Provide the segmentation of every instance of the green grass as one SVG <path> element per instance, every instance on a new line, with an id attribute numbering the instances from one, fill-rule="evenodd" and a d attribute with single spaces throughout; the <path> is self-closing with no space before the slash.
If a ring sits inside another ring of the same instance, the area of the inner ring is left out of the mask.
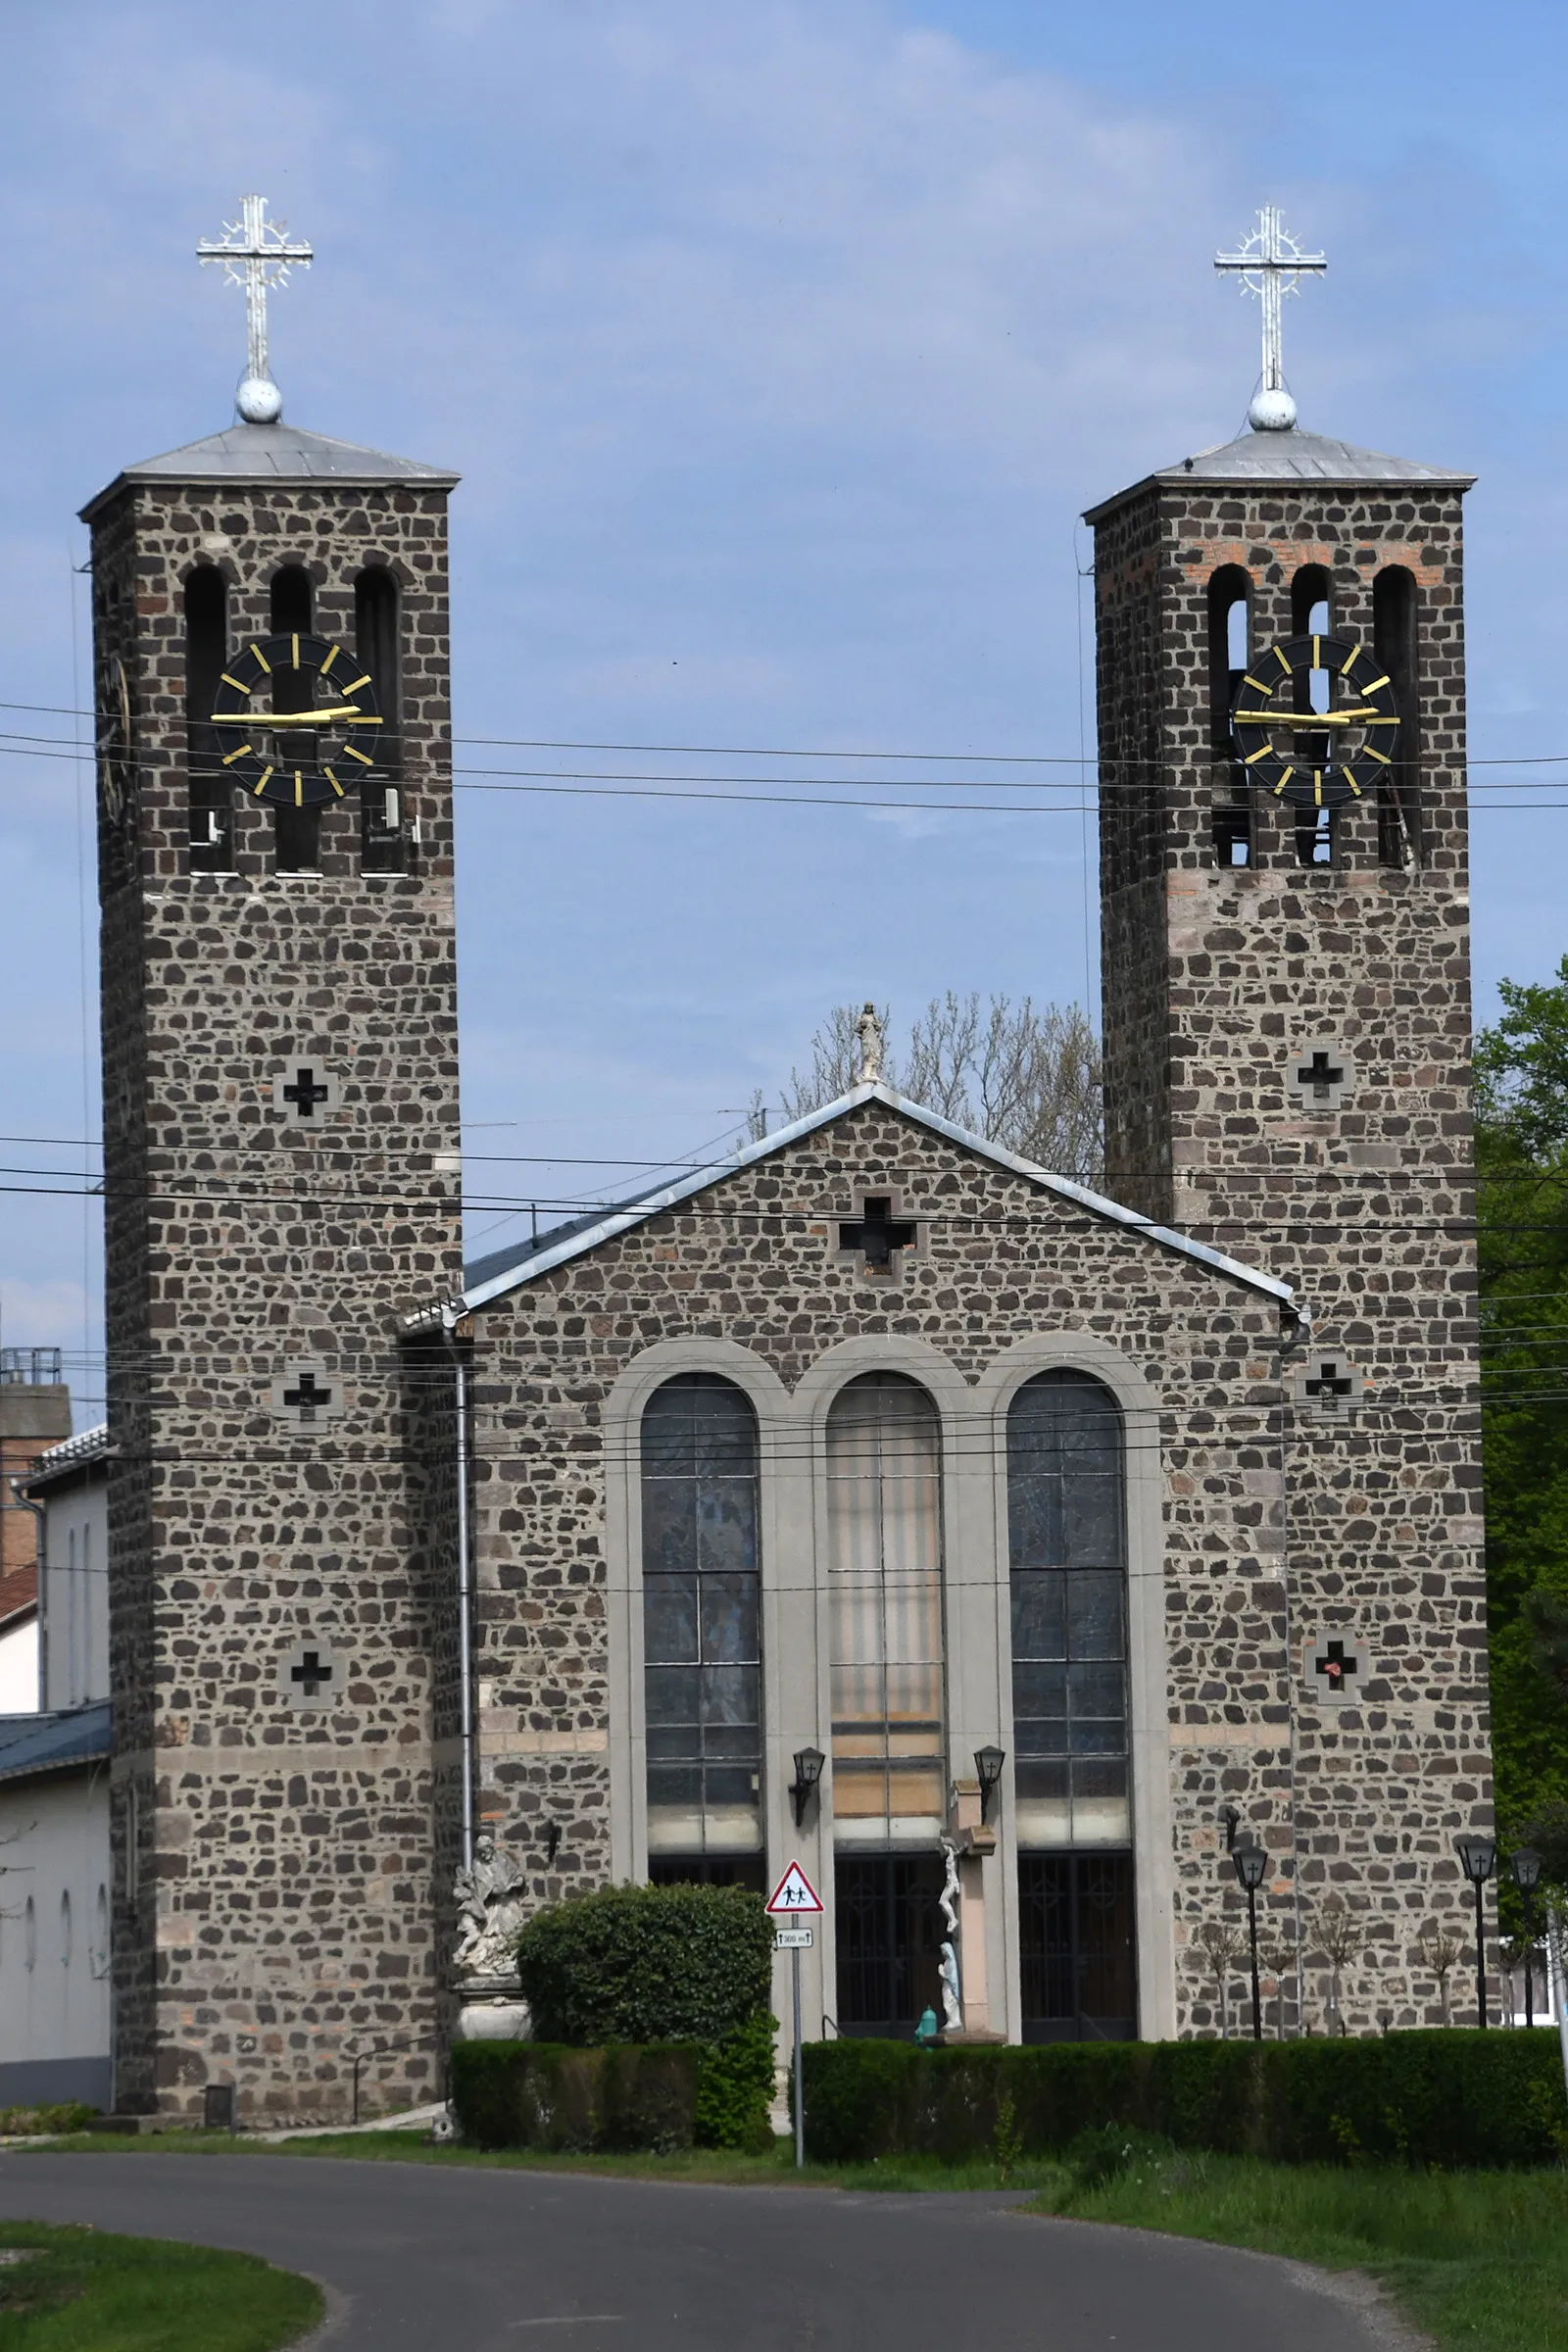
<path id="1" fill-rule="evenodd" d="M 1405 2317 L 1431 2333 L 1444 2352 L 1561 2352 L 1568 2339 L 1568 2172 L 1421 2174 L 1383 2167 L 1283 2167 L 1252 2159 L 1168 2152 L 1145 2155 L 1112 2180 L 1093 2188 L 1076 2187 L 1070 2175 L 1037 2200 L 1034 2210 L 1163 2230 L 1298 2258 L 1330 2269 L 1358 2269 L 1379 2279 Z"/>
<path id="2" fill-rule="evenodd" d="M 0 2267 L 0 2352 L 275 2352 L 319 2323 L 324 2301 L 316 2284 L 243 2254 L 100 2232 L 86 2227 L 58 2228 L 0 2221 L 0 2249 L 28 2249 L 27 2259 Z"/>
<path id="3" fill-rule="evenodd" d="M 791 2142 L 782 2139 L 773 2152 L 756 2156 L 721 2150 L 687 2150 L 670 2153 L 570 2154 L 510 2149 L 491 2150 L 436 2144 L 421 2131 L 388 2131 L 260 2143 L 242 2134 L 178 2132 L 126 2135 L 88 2133 L 53 2141 L 38 2153 L 95 2153 L 110 2152 L 313 2157 L 421 2164 L 449 2168 L 498 2168 L 741 2185 L 807 2185 L 888 2190 L 1016 2188 L 1023 2192 L 1054 2186 L 1062 2178 L 1061 2166 L 1049 2160 L 1021 2160 L 1004 2173 L 993 2162 L 947 2166 L 930 2157 L 884 2158 L 854 2165 L 809 2164 L 796 2172 Z"/>

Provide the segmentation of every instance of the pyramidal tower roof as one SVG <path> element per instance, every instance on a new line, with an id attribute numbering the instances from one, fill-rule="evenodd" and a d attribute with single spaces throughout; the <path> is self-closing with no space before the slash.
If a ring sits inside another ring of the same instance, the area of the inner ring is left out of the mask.
<path id="1" fill-rule="evenodd" d="M 1286 227 L 1278 205 L 1266 204 L 1235 249 L 1215 254 L 1215 271 L 1260 301 L 1262 369 L 1248 411 L 1249 429 L 1227 443 L 1211 447 L 1148 475 L 1088 511 L 1085 520 L 1096 524 L 1127 502 L 1158 488 L 1192 484 L 1232 485 L 1244 489 L 1326 484 L 1464 490 L 1473 485 L 1474 475 L 1390 456 L 1298 428 L 1298 404 L 1284 377 L 1282 305 L 1308 279 L 1321 279 L 1329 266 L 1324 252 L 1307 252 Z"/>
<path id="2" fill-rule="evenodd" d="M 172 482 L 196 484 L 264 483 L 278 480 L 321 480 L 344 485 L 403 485 L 449 489 L 461 478 L 456 471 L 317 434 L 280 421 L 260 423 L 238 420 L 222 431 L 126 467 L 80 512 L 88 522 L 103 506 L 126 486 Z"/>
<path id="3" fill-rule="evenodd" d="M 1447 489 L 1469 489 L 1475 475 L 1360 448 L 1341 440 L 1292 427 L 1284 430 L 1249 429 L 1228 443 L 1217 445 L 1154 471 L 1088 511 L 1084 519 L 1094 524 L 1127 501 L 1157 486 L 1221 485 L 1253 488 L 1270 483 L 1306 486 L 1311 484 L 1383 485 L 1393 490 L 1420 485 Z"/>

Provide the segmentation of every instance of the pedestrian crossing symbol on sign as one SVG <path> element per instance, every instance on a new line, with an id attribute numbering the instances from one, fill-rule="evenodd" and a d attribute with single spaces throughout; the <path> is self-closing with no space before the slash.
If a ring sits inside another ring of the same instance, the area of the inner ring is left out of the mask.
<path id="1" fill-rule="evenodd" d="M 798 1862 L 792 1860 L 766 1904 L 766 1913 L 776 1916 L 820 1914 L 824 1907 Z"/>

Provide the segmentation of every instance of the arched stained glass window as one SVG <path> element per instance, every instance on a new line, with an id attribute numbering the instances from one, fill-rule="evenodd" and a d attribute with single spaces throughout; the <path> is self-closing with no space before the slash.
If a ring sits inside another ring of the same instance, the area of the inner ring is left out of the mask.
<path id="1" fill-rule="evenodd" d="M 691 1374 L 667 1382 L 650 1398 L 641 1423 L 642 1544 L 649 1851 L 661 1877 L 685 1875 L 666 1861 L 760 1849 L 761 1743 L 758 1430 L 754 1408 L 742 1390 L 716 1375 Z"/>
<path id="2" fill-rule="evenodd" d="M 1117 1402 L 1102 1383 L 1079 1371 L 1042 1373 L 1022 1386 L 1012 1400 L 1007 1421 L 1007 1476 L 1017 1833 L 1020 1845 L 1127 1843 L 1130 1838 L 1123 1426 Z"/>
<path id="3" fill-rule="evenodd" d="M 934 1844 L 944 1826 L 943 1606 L 940 1421 L 931 1396 L 911 1378 L 876 1372 L 850 1382 L 835 1399 L 827 1423 L 834 1833 L 837 1845 Z"/>

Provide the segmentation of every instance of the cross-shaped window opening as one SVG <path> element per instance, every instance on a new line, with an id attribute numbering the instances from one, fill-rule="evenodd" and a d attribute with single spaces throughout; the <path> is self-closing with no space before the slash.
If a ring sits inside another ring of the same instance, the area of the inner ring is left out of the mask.
<path id="1" fill-rule="evenodd" d="M 847 1251 L 861 1250 L 867 1266 L 887 1270 L 891 1267 L 893 1250 L 912 1246 L 917 1236 L 914 1223 L 895 1221 L 892 1216 L 892 1197 L 868 1197 L 864 1200 L 861 1219 L 839 1222 L 839 1248 Z"/>
<path id="2" fill-rule="evenodd" d="M 297 1068 L 293 1084 L 285 1085 L 282 1091 L 284 1101 L 294 1105 L 296 1115 L 300 1120 L 315 1119 L 317 1104 L 327 1101 L 331 1091 L 328 1085 L 317 1081 L 314 1065 L 304 1065 Z"/>
<path id="3" fill-rule="evenodd" d="M 1353 1654 L 1348 1653 L 1342 1641 L 1334 1640 L 1328 1642 L 1321 1653 L 1313 1658 L 1313 1672 L 1324 1677 L 1330 1690 L 1336 1691 L 1343 1690 L 1347 1680 L 1359 1672 L 1359 1664 Z"/>
<path id="4" fill-rule="evenodd" d="M 1343 1065 L 1332 1062 L 1326 1049 L 1316 1048 L 1309 1062 L 1298 1063 L 1296 1073 L 1296 1083 L 1303 1089 L 1310 1089 L 1319 1100 L 1326 1098 L 1330 1089 L 1343 1084 L 1346 1074 Z"/>
<path id="5" fill-rule="evenodd" d="M 301 1659 L 291 1670 L 291 1680 L 300 1687 L 302 1696 L 315 1697 L 333 1677 L 334 1669 L 330 1663 L 320 1658 L 314 1647 L 306 1650 Z"/>
<path id="6" fill-rule="evenodd" d="M 332 1400 L 332 1391 L 327 1387 L 318 1388 L 315 1373 L 306 1369 L 300 1374 L 297 1386 L 283 1391 L 283 1401 L 286 1407 L 298 1410 L 302 1421 L 314 1420 L 317 1408 L 328 1406 Z"/>
<path id="7" fill-rule="evenodd" d="M 1353 1384 L 1347 1368 L 1343 1370 L 1335 1358 L 1321 1359 L 1317 1374 L 1306 1379 L 1304 1383 L 1304 1395 L 1309 1397 L 1334 1398 L 1350 1396 Z"/>

